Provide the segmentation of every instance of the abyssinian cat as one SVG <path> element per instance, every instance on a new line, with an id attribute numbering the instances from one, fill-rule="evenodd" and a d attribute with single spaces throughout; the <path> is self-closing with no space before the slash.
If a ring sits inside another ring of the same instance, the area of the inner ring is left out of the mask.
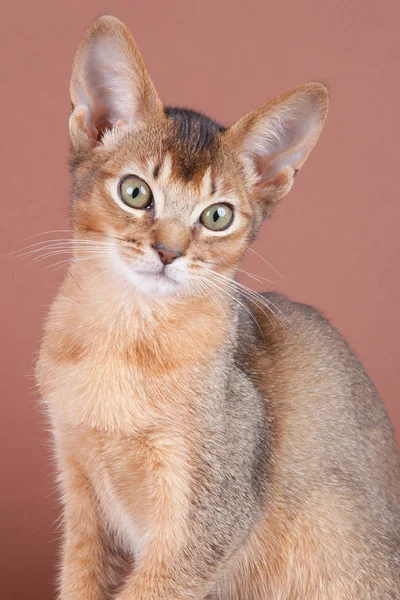
<path id="1" fill-rule="evenodd" d="M 292 186 L 293 180 L 316 142 L 327 114 L 327 91 L 321 83 L 309 83 L 293 89 L 226 128 L 194 111 L 163 107 L 131 35 L 121 21 L 104 15 L 89 28 L 75 58 L 71 85 L 72 107 L 70 130 L 72 146 L 74 259 L 48 317 L 37 370 L 38 385 L 52 421 L 63 501 L 64 535 L 59 600 L 203 600 L 380 600 L 400 598 L 400 566 L 399 461 L 391 426 L 383 405 L 365 371 L 342 337 L 316 310 L 273 293 L 258 297 L 241 291 L 234 279 L 238 264 L 263 219 Z"/>

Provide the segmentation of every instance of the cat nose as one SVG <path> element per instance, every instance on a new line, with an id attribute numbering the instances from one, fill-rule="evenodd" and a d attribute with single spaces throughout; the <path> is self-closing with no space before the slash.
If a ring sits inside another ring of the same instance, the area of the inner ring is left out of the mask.
<path id="1" fill-rule="evenodd" d="M 177 250 L 171 250 L 167 248 L 164 245 L 160 244 L 152 247 L 157 251 L 161 261 L 164 265 L 167 265 L 173 262 L 176 258 L 180 257 L 183 253 L 181 251 Z"/>

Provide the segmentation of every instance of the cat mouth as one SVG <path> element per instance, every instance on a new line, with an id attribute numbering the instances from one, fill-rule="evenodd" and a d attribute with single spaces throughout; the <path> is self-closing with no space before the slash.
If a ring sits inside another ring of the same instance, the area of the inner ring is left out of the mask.
<path id="1" fill-rule="evenodd" d="M 136 270 L 136 273 L 141 276 L 151 280 L 155 282 L 166 282 L 171 283 L 176 285 L 179 283 L 166 273 L 166 265 L 161 270 L 157 272 L 142 270 Z"/>

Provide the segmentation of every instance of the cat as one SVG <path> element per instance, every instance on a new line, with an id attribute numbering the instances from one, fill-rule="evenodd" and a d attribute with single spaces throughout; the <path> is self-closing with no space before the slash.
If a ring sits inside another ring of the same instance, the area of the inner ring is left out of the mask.
<path id="1" fill-rule="evenodd" d="M 47 320 L 37 366 L 38 386 L 52 424 L 62 500 L 64 532 L 59 591 L 59 600 L 344 600 L 379 600 L 400 599 L 400 467 L 392 427 L 376 389 L 348 344 L 317 310 L 276 293 L 257 295 L 244 291 L 234 281 L 237 266 L 262 222 L 288 191 L 321 132 L 327 114 L 328 94 L 324 85 L 314 82 L 296 87 L 225 128 L 197 111 L 162 106 L 135 42 L 125 25 L 112 16 L 103 15 L 89 28 L 75 56 L 71 85 L 70 135 L 72 148 L 74 257 Z"/>

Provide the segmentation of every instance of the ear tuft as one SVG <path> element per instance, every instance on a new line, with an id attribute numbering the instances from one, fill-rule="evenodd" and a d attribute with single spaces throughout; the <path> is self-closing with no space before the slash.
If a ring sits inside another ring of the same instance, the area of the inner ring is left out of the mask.
<path id="1" fill-rule="evenodd" d="M 70 130 L 73 147 L 88 148 L 98 145 L 101 141 L 104 134 L 116 126 L 124 126 L 135 127 L 143 119 L 147 118 L 151 113 L 160 109 L 161 104 L 134 39 L 124 24 L 114 17 L 107 15 L 96 20 L 88 30 L 75 56 L 70 88 L 72 106 L 73 110 L 70 119 Z"/>
<path id="2" fill-rule="evenodd" d="M 303 165 L 315 144 L 322 129 L 327 114 L 328 104 L 328 92 L 323 84 L 313 82 L 295 88 L 247 115 L 230 128 L 229 134 L 233 143 L 246 160 L 250 160 L 256 170 L 257 176 L 256 190 L 264 205 L 264 213 L 268 214 L 270 207 L 290 190 L 294 177 Z"/>

